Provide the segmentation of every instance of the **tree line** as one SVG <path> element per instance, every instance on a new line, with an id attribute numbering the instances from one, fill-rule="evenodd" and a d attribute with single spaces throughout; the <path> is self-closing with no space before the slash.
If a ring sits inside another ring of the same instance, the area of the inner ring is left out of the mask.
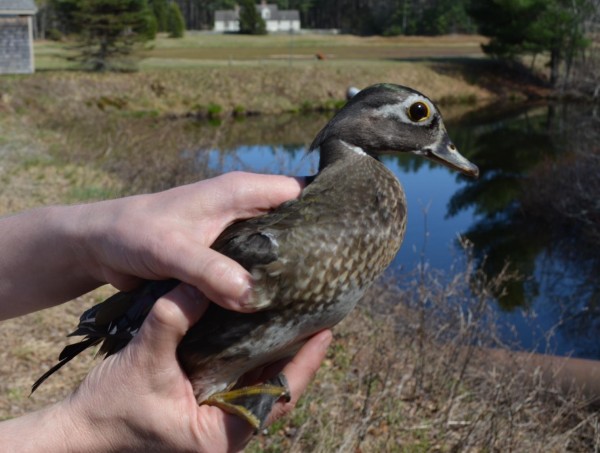
<path id="1" fill-rule="evenodd" d="M 317 0 L 269 0 L 268 3 L 275 4 L 281 9 L 294 9 L 300 12 L 302 27 L 312 29 L 337 29 L 345 33 L 364 35 L 434 34 L 461 33 L 471 33 L 476 31 L 476 25 L 466 11 L 471 0 Z M 232 9 L 242 1 L 231 0 L 176 0 L 185 17 L 187 29 L 213 29 L 215 10 Z"/>
<path id="2" fill-rule="evenodd" d="M 453 33 L 479 33 L 491 38 L 482 50 L 494 57 L 512 61 L 523 55 L 548 55 L 552 86 L 569 79 L 575 59 L 586 59 L 585 50 L 591 48 L 597 53 L 600 43 L 590 47 L 593 39 L 600 40 L 600 0 L 268 0 L 282 9 L 295 9 L 300 12 L 302 29 L 337 29 L 345 33 L 361 35 L 437 35 Z M 77 35 L 99 47 L 102 55 L 111 45 L 116 52 L 128 52 L 131 47 L 121 43 L 136 40 L 152 39 L 157 32 L 167 32 L 173 37 L 182 37 L 184 29 L 213 29 L 215 11 L 241 6 L 242 32 L 262 34 L 266 32 L 262 20 L 253 8 L 259 0 L 37 0 L 39 10 L 36 20 L 39 37 Z M 592 65 L 589 73 L 592 78 L 597 65 Z"/>

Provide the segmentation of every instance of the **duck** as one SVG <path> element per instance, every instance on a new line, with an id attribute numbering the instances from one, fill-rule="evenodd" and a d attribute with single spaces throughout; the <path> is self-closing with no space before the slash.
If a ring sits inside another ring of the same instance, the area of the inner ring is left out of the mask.
<path id="1" fill-rule="evenodd" d="M 284 375 L 250 388 L 236 388 L 237 381 L 249 371 L 294 355 L 311 336 L 340 322 L 357 304 L 367 289 L 386 269 L 400 249 L 407 223 L 407 204 L 402 185 L 381 160 L 382 155 L 407 153 L 421 156 L 473 177 L 478 177 L 478 168 L 461 155 L 447 133 L 440 111 L 430 99 L 416 90 L 396 84 L 382 83 L 359 90 L 313 139 L 309 151 L 319 151 L 318 173 L 311 177 L 299 197 L 284 203 L 269 213 L 235 223 L 227 228 L 212 245 L 213 249 L 239 262 L 253 277 L 252 305 L 260 309 L 253 313 L 237 313 L 211 303 L 204 316 L 186 333 L 177 349 L 178 359 L 190 380 L 198 403 L 213 405 L 241 417 L 257 430 L 262 429 L 273 405 L 281 398 L 291 398 Z M 133 291 L 118 293 L 83 312 L 77 329 L 68 336 L 84 336 L 81 341 L 66 346 L 59 355 L 59 361 L 33 384 L 32 393 L 51 375 L 87 348 L 100 344 L 100 353 L 106 357 L 119 351 L 136 335 L 155 301 L 181 282 L 173 279 L 146 282 Z"/>

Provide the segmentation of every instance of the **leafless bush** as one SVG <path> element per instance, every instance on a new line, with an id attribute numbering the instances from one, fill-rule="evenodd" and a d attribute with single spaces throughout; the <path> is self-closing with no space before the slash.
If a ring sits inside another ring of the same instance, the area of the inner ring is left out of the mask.
<path id="1" fill-rule="evenodd" d="M 380 452 L 387 451 L 592 451 L 600 449 L 599 424 L 600 414 L 587 406 L 585 400 L 574 390 L 566 392 L 526 366 L 526 355 L 503 353 L 500 361 L 491 346 L 501 346 L 496 330 L 495 317 L 490 302 L 508 281 L 518 277 L 505 270 L 491 280 L 475 269 L 472 259 L 468 258 L 461 273 L 454 269 L 450 277 L 422 268 L 409 277 L 409 290 L 398 290 L 398 281 L 386 282 L 373 288 L 364 300 L 360 309 L 339 327 L 332 351 L 310 392 L 301 402 L 292 419 L 282 421 L 254 441 L 248 451 Z"/>
<path id="2" fill-rule="evenodd" d="M 526 194 L 523 204 L 525 209 L 532 214 L 544 219 L 551 225 L 571 229 L 577 234 L 581 234 L 589 241 L 596 246 L 600 244 L 600 171 L 600 148 L 591 145 L 579 148 L 575 151 L 558 162 L 547 162 L 536 169 L 535 173 L 531 175 L 532 183 L 537 189 Z"/>
<path id="3" fill-rule="evenodd" d="M 590 33 L 591 44 L 585 52 L 578 58 L 574 62 L 568 83 L 570 87 L 596 101 L 600 100 L 600 29 L 594 33 Z"/>

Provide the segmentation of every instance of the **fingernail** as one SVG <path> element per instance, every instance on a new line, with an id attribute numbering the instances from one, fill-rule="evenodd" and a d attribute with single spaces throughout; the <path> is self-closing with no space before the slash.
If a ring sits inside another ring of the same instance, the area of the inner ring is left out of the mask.
<path id="1" fill-rule="evenodd" d="M 320 342 L 320 346 L 324 349 L 327 349 L 330 345 L 333 338 L 333 334 L 330 330 L 326 330 L 318 334 L 322 336 L 319 338 Z"/>
<path id="2" fill-rule="evenodd" d="M 231 299 L 231 305 L 239 307 L 239 310 L 246 312 L 253 312 L 268 307 L 271 303 L 270 298 L 266 297 L 261 293 L 260 288 L 255 287 L 254 282 L 261 277 L 253 273 L 252 276 L 246 273 L 239 276 L 238 285 L 236 285 L 240 290 L 239 296 L 235 299 Z"/>
<path id="3" fill-rule="evenodd" d="M 255 311 L 260 310 L 266 308 L 271 305 L 271 300 L 267 297 L 263 297 L 260 291 L 256 291 L 254 287 L 250 283 L 246 288 L 241 297 L 239 301 L 240 306 L 246 311 Z"/>

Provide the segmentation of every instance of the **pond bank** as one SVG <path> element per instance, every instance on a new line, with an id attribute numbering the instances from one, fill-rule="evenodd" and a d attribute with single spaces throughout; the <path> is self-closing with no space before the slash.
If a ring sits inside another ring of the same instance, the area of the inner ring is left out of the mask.
<path id="1" fill-rule="evenodd" d="M 486 103 L 502 99 L 523 99 L 547 95 L 543 90 L 511 73 L 501 74 L 506 81 L 500 85 L 494 62 L 481 59 L 408 62 L 374 62 L 368 65 L 354 65 L 350 62 L 310 62 L 291 67 L 273 66 L 241 66 L 205 67 L 190 69 L 154 69 L 128 74 L 110 73 L 102 74 L 68 71 L 47 71 L 28 76 L 12 76 L 0 78 L 0 112 L 17 112 L 27 115 L 78 115 L 87 110 L 116 111 L 140 116 L 191 115 L 210 118 L 291 112 L 334 110 L 344 102 L 346 90 L 350 86 L 363 87 L 380 82 L 391 82 L 409 86 L 421 91 L 442 105 Z"/>

